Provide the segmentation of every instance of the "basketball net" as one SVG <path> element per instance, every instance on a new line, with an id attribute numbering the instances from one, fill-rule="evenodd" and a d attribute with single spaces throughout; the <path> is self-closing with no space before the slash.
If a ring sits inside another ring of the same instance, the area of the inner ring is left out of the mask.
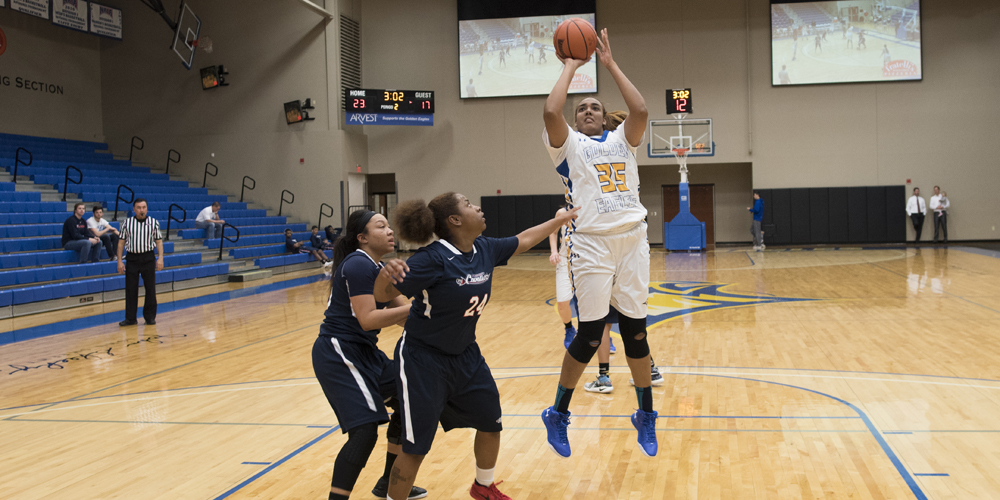
<path id="1" fill-rule="evenodd" d="M 687 161 L 686 153 L 690 150 L 683 148 L 675 148 L 671 151 L 673 151 L 680 167 L 679 171 L 681 178 L 680 183 L 688 183 L 688 177 L 687 179 L 688 170 L 686 165 Z"/>

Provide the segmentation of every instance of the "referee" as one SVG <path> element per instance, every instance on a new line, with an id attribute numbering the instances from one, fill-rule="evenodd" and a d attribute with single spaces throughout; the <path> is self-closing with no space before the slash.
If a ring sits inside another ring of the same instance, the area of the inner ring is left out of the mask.
<path id="1" fill-rule="evenodd" d="M 157 311 L 155 272 L 163 269 L 163 247 L 158 222 L 147 215 L 148 207 L 145 199 L 137 198 L 133 204 L 134 217 L 127 218 L 121 225 L 121 236 L 117 247 L 118 265 L 118 274 L 125 273 L 126 305 L 126 318 L 118 324 L 124 326 L 136 325 L 139 280 L 141 275 L 145 288 L 145 301 L 143 313 L 146 325 L 155 325 L 156 309 Z M 127 251 L 126 260 L 122 261 L 123 251 Z"/>

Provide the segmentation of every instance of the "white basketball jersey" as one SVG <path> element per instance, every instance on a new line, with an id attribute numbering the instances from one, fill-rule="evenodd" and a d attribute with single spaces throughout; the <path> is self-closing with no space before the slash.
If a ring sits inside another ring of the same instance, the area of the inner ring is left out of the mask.
<path id="1" fill-rule="evenodd" d="M 567 125 L 570 133 L 561 148 L 554 148 L 549 144 L 547 132 L 543 132 L 543 140 L 566 189 L 566 201 L 574 207 L 581 207 L 577 218 L 572 225 L 574 232 L 597 233 L 614 229 L 625 224 L 642 221 L 648 214 L 639 197 L 639 179 L 636 160 L 636 148 L 627 143 L 622 126 L 613 131 L 604 131 L 601 137 L 589 137 L 572 129 Z"/>

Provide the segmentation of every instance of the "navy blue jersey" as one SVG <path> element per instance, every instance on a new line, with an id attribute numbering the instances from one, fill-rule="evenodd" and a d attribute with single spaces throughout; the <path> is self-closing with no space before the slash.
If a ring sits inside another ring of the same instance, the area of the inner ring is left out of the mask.
<path id="1" fill-rule="evenodd" d="M 323 245 L 323 241 L 322 237 L 318 233 L 310 236 L 310 243 L 313 248 L 317 249 L 321 249 Z"/>
<path id="2" fill-rule="evenodd" d="M 362 328 L 355 315 L 349 298 L 360 295 L 372 295 L 374 283 L 382 267 L 382 263 L 376 263 L 368 254 L 360 249 L 346 256 L 337 269 L 332 279 L 333 284 L 324 319 L 320 331 L 320 336 L 331 336 L 342 340 L 354 342 L 367 342 L 373 346 L 377 345 L 377 336 L 380 330 L 367 331 Z M 376 302 L 376 309 L 384 308 L 389 302 Z"/>
<path id="3" fill-rule="evenodd" d="M 405 326 L 406 339 L 414 345 L 430 348 L 451 355 L 458 355 L 475 341 L 475 326 L 490 298 L 493 267 L 505 265 L 518 247 L 518 237 L 496 239 L 481 236 L 475 239 L 472 253 L 463 253 L 445 240 L 439 240 L 419 250 L 407 260 L 409 271 L 403 281 L 395 286 L 403 295 L 414 298 Z"/>

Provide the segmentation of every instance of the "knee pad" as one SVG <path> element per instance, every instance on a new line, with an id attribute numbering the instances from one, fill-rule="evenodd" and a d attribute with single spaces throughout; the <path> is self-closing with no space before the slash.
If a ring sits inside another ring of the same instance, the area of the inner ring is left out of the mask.
<path id="1" fill-rule="evenodd" d="M 583 363 L 589 363 L 599 347 L 602 339 L 605 321 L 602 319 L 594 321 L 579 322 L 576 335 L 567 350 L 570 355 L 577 361 Z"/>
<path id="2" fill-rule="evenodd" d="M 376 444 L 377 438 L 377 423 L 369 423 L 358 426 L 348 431 L 348 441 L 344 444 L 335 461 L 331 486 L 349 491 L 353 490 L 359 476 Z"/>
<path id="3" fill-rule="evenodd" d="M 391 444 L 402 444 L 401 438 L 402 434 L 401 417 L 398 408 L 394 408 L 395 411 L 391 414 L 386 433 L 387 442 Z"/>
<path id="4" fill-rule="evenodd" d="M 619 327 L 621 332 L 622 342 L 625 353 L 628 358 L 636 359 L 643 358 L 650 354 L 646 329 L 646 318 L 629 318 L 623 315 L 619 314 Z"/>

